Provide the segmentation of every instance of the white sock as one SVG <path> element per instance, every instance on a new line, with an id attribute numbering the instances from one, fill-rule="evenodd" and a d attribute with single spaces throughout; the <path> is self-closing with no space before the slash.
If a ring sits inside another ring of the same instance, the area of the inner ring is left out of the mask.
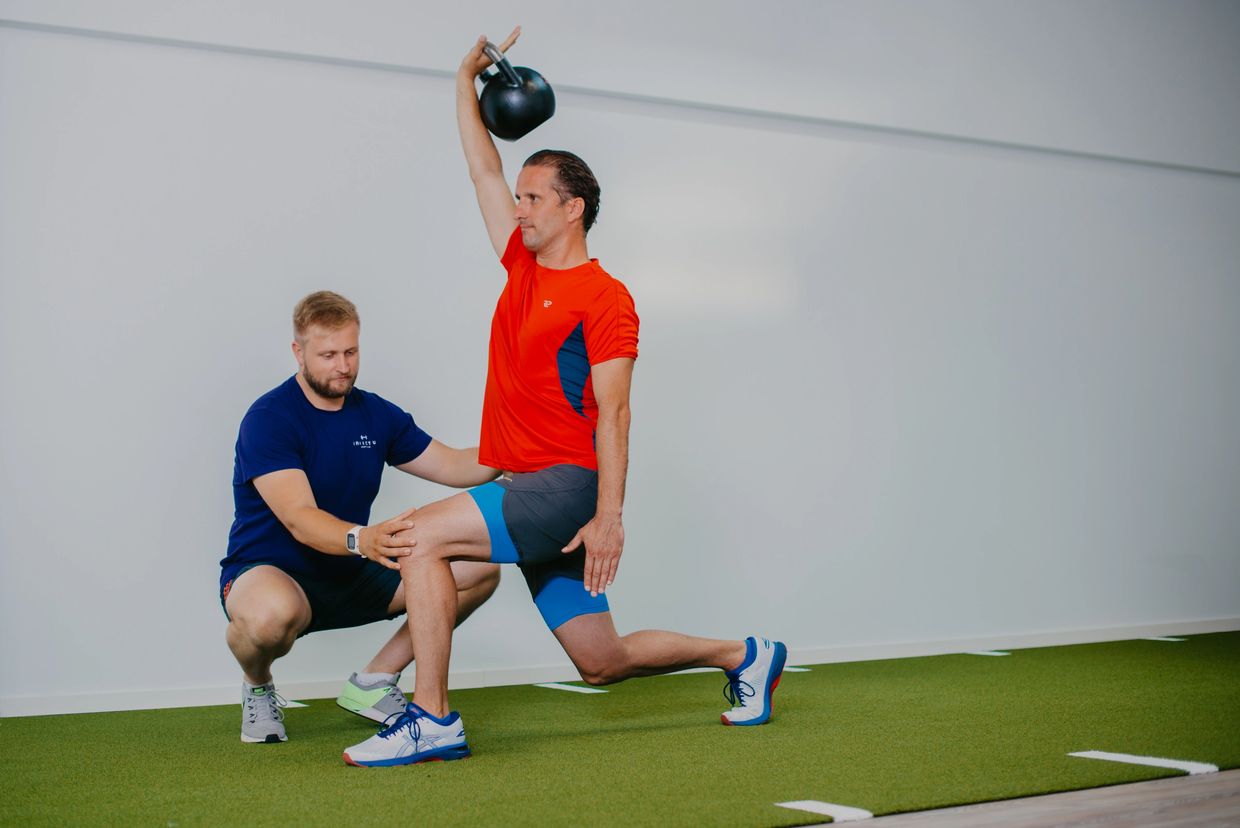
<path id="1" fill-rule="evenodd" d="M 400 673 L 367 673 L 364 672 L 356 674 L 356 682 L 360 685 L 370 686 L 378 683 L 391 684 L 395 684 L 399 677 Z"/>

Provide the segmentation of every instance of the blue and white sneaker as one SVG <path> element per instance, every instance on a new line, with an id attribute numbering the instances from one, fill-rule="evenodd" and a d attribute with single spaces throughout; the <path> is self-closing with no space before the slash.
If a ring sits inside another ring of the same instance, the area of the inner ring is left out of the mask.
<path id="1" fill-rule="evenodd" d="M 735 671 L 726 671 L 728 682 L 724 690 L 725 699 L 735 707 L 720 715 L 723 725 L 738 726 L 760 725 L 769 722 L 772 712 L 772 698 L 774 690 L 778 687 L 787 656 L 786 646 L 781 642 L 773 642 L 764 638 L 748 637 L 746 641 L 746 658 Z"/>
<path id="2" fill-rule="evenodd" d="M 411 764 L 429 761 L 445 761 L 465 758 L 471 755 L 459 713 L 454 711 L 442 719 L 436 718 L 410 702 L 392 725 L 361 743 L 346 749 L 342 759 L 349 765 L 367 767 L 382 767 Z"/>

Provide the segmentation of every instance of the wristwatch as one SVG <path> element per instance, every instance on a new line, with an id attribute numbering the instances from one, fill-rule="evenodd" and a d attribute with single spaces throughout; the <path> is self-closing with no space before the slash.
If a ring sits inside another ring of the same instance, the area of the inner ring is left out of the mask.
<path id="1" fill-rule="evenodd" d="M 364 527 L 360 526 L 355 526 L 351 529 L 347 531 L 346 538 L 346 547 L 349 552 L 361 556 L 362 552 L 360 548 L 360 533 Z"/>

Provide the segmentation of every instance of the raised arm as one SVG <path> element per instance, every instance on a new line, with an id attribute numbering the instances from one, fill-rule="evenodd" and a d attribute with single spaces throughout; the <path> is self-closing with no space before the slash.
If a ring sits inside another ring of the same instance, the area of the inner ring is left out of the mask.
<path id="1" fill-rule="evenodd" d="M 516 226 L 513 195 L 504 177 L 501 159 L 490 134 L 481 120 L 475 78 L 493 62 L 483 53 L 487 38 L 482 35 L 462 61 L 457 74 L 457 119 L 462 146 L 488 235 L 498 256 L 502 256 L 511 235 Z M 503 53 L 515 42 L 521 32 L 518 26 L 499 47 Z"/>
<path id="2" fill-rule="evenodd" d="M 431 443 L 416 459 L 396 467 L 402 471 L 440 484 L 461 488 L 477 486 L 494 479 L 499 474 L 498 470 L 478 464 L 478 447 L 461 449 L 449 447 L 433 439 Z"/>
<path id="3" fill-rule="evenodd" d="M 346 548 L 346 535 L 354 525 L 318 508 L 309 481 L 301 469 L 285 469 L 255 477 L 253 482 L 259 494 L 275 515 L 297 541 L 324 554 L 346 556 L 354 554 Z M 415 511 L 411 509 L 394 518 L 363 528 L 359 536 L 359 547 L 362 555 L 391 569 L 400 569 L 395 559 L 408 555 L 413 544 L 408 539 L 398 540 L 394 534 L 413 525 L 408 518 Z"/>

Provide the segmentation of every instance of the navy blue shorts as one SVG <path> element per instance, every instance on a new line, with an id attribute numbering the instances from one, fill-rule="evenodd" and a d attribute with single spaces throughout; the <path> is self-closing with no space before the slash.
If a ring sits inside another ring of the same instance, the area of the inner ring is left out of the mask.
<path id="1" fill-rule="evenodd" d="M 596 513 L 598 472 L 579 466 L 562 463 L 537 472 L 512 474 L 511 479 L 496 480 L 469 491 L 484 516 L 491 544 L 491 563 L 516 563 L 521 569 L 536 605 L 549 629 L 554 629 L 576 616 L 609 611 L 605 595 L 591 596 L 583 587 L 585 555 L 584 546 L 567 555 L 561 551 Z"/>
<path id="2" fill-rule="evenodd" d="M 349 628 L 404 615 L 404 609 L 389 613 L 389 606 L 401 582 L 401 574 L 368 560 L 354 577 L 342 579 L 330 577 L 318 577 L 302 573 L 289 572 L 275 563 L 261 562 L 246 564 L 222 586 L 220 601 L 227 618 L 226 599 L 234 581 L 247 571 L 257 566 L 269 565 L 282 570 L 301 587 L 307 598 L 311 611 L 311 623 L 298 637 L 322 630 Z"/>

